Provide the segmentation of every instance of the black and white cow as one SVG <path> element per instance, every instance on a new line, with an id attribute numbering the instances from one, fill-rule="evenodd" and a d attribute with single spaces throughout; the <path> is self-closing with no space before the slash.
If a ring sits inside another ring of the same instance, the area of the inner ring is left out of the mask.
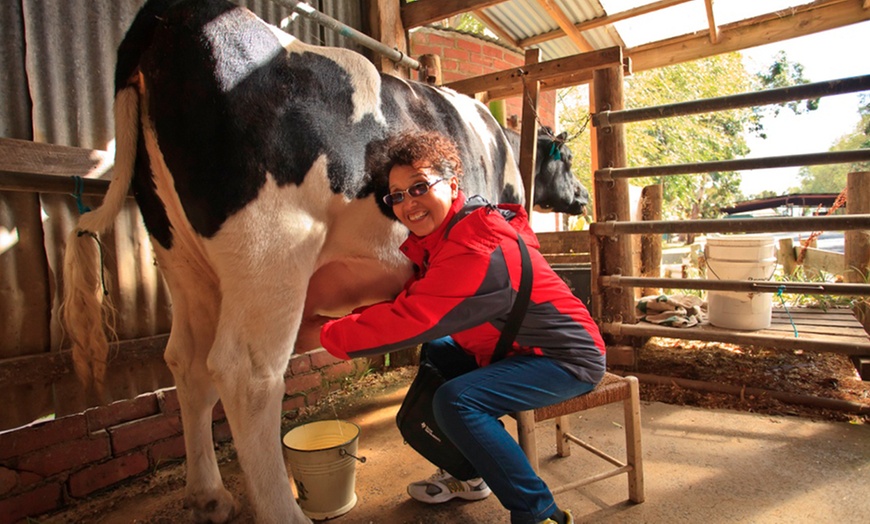
<path id="1" fill-rule="evenodd" d="M 379 74 L 363 56 L 347 50 L 306 45 L 225 0 L 150 0 L 136 17 L 118 51 L 115 100 L 116 162 L 113 180 L 102 207 L 82 216 L 77 230 L 71 234 L 66 248 L 64 317 L 79 375 L 99 383 L 105 369 L 107 346 L 100 319 L 100 293 L 98 244 L 88 237 L 110 228 L 132 186 L 172 298 L 172 329 L 164 356 L 176 383 L 182 414 L 187 461 L 186 499 L 198 522 L 224 522 L 233 517 L 237 504 L 222 484 L 212 444 L 212 407 L 222 400 L 259 522 L 308 523 L 292 495 L 279 438 L 284 373 L 295 344 L 315 343 L 321 315 L 338 316 L 361 304 L 394 297 L 412 271 L 397 247 L 408 233 L 379 202 L 386 188 L 376 187 L 366 173 L 366 160 L 389 135 L 415 129 L 438 130 L 452 137 L 460 147 L 465 169 L 464 191 L 499 201 L 520 201 L 522 192 L 516 161 L 498 125 L 481 103 L 452 92 Z"/>
<path id="2" fill-rule="evenodd" d="M 588 191 L 571 172 L 573 155 L 565 143 L 568 135 L 564 132 L 555 136 L 549 127 L 541 127 L 538 131 L 535 171 L 534 209 L 544 212 L 559 212 L 574 215 L 586 214 L 589 196 Z M 519 159 L 520 133 L 505 127 L 503 130 L 512 148 L 515 158 Z"/>

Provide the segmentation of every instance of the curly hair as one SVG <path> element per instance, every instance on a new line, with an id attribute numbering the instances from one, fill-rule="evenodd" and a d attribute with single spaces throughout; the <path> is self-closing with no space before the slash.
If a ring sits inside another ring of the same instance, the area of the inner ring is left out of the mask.
<path id="1" fill-rule="evenodd" d="M 424 132 L 406 132 L 390 138 L 378 148 L 380 154 L 372 152 L 368 168 L 374 182 L 379 186 L 387 186 L 390 172 L 395 165 L 403 165 L 428 164 L 439 174 L 446 177 L 455 176 L 461 180 L 463 173 L 463 167 L 456 144 L 449 138 L 442 134 L 434 131 Z"/>

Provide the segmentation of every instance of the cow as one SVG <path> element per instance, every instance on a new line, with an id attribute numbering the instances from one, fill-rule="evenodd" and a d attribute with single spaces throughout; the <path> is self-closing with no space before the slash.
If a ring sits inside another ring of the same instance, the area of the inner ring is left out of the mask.
<path id="1" fill-rule="evenodd" d="M 521 180 L 513 153 L 496 121 L 481 103 L 455 92 L 379 74 L 365 57 L 349 50 L 306 45 L 226 0 L 149 0 L 135 17 L 118 50 L 114 106 L 116 145 L 114 176 L 101 207 L 82 215 L 65 249 L 63 320 L 71 342 L 77 374 L 100 389 L 109 347 L 102 327 L 99 246 L 93 239 L 110 227 L 132 189 L 150 236 L 157 261 L 172 297 L 172 326 L 164 356 L 174 378 L 181 410 L 187 462 L 185 501 L 196 522 L 227 522 L 239 509 L 222 483 L 211 438 L 212 409 L 220 398 L 232 432 L 254 510 L 260 522 L 309 523 L 292 495 L 279 437 L 285 370 L 295 347 L 315 345 L 321 318 L 343 315 L 360 305 L 395 297 L 413 271 L 398 247 L 408 233 L 380 200 L 388 188 L 372 179 L 365 165 L 392 135 L 412 130 L 438 130 L 458 143 L 465 170 L 464 191 L 501 202 L 522 202 Z"/>
<path id="2" fill-rule="evenodd" d="M 551 128 L 543 126 L 538 129 L 536 161 L 534 171 L 534 209 L 543 212 L 559 212 L 574 215 L 585 215 L 589 197 L 588 191 L 571 172 L 573 155 L 566 145 L 567 133 L 563 132 L 555 136 Z M 519 158 L 520 134 L 509 128 L 502 128 L 512 148 L 515 158 Z"/>

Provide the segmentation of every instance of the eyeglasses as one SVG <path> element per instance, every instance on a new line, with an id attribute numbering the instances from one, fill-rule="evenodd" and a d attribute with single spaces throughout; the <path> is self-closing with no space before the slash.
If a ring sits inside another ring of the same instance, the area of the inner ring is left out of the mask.
<path id="1" fill-rule="evenodd" d="M 393 192 L 383 197 L 383 202 L 389 206 L 394 206 L 401 203 L 405 200 L 405 192 L 411 197 L 419 197 L 428 193 L 430 188 L 439 182 L 443 180 L 443 178 L 439 178 L 432 181 L 422 181 L 414 184 L 405 190 Z"/>

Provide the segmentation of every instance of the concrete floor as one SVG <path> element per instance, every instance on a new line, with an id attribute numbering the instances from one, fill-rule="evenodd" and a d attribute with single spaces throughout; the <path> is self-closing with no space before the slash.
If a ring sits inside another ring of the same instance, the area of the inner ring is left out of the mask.
<path id="1" fill-rule="evenodd" d="M 863 524 L 870 521 L 870 425 L 823 422 L 794 417 L 781 417 L 683 407 L 657 403 L 642 403 L 645 503 L 630 504 L 625 474 L 556 495 L 559 506 L 573 510 L 577 523 L 812 523 Z M 407 386 L 406 382 L 356 392 L 340 401 L 329 402 L 297 423 L 339 418 L 361 426 L 357 455 L 366 456 L 366 462 L 355 466 L 357 505 L 346 514 L 327 521 L 331 524 L 507 524 L 510 516 L 494 496 L 479 502 L 454 501 L 431 507 L 408 498 L 406 484 L 428 477 L 435 468 L 402 442 L 394 420 Z M 189 512 L 183 508 L 184 466 L 180 464 L 160 469 L 149 477 L 100 495 L 66 511 L 36 519 L 43 524 L 172 524 L 191 521 Z M 551 486 L 607 469 L 611 465 L 574 445 L 571 458 L 555 458 L 553 421 L 537 424 L 542 476 Z M 621 402 L 575 415 L 571 422 L 575 434 L 618 459 L 624 459 L 623 419 Z M 234 524 L 254 524 L 254 518 L 246 497 L 243 475 L 237 461 L 224 453 L 232 449 L 224 446 L 220 468 L 225 484 L 243 505 Z M 506 419 L 506 427 L 515 432 L 513 419 Z"/>
<path id="2" fill-rule="evenodd" d="M 576 522 L 721 523 L 745 522 L 758 523 L 864 523 L 870 521 L 870 426 L 691 408 L 655 403 L 642 403 L 645 503 L 629 503 L 625 474 L 557 495 L 558 504 L 573 511 Z M 399 388 L 355 401 L 329 414 L 360 424 L 359 452 L 368 460 L 356 467 L 357 506 L 344 515 L 329 521 L 338 524 L 403 524 L 508 523 L 508 515 L 494 496 L 480 502 L 453 502 L 431 507 L 409 499 L 404 489 L 408 483 L 427 477 L 435 469 L 403 443 L 393 421 L 406 388 Z M 575 446 L 571 458 L 555 458 L 555 441 L 552 421 L 537 424 L 543 478 L 552 485 L 570 480 L 573 474 L 591 474 L 607 468 L 609 464 Z M 572 423 L 577 435 L 616 457 L 624 459 L 622 404 L 613 404 L 573 416 Z M 514 422 L 508 418 L 507 427 L 515 432 Z"/>

